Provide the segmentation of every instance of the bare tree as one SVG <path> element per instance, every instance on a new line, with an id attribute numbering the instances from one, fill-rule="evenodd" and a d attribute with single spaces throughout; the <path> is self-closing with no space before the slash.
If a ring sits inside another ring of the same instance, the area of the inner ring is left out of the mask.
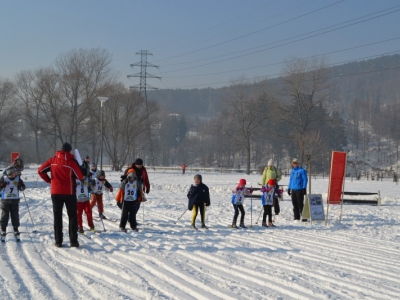
<path id="1" fill-rule="evenodd" d="M 110 98 L 105 104 L 105 112 L 104 116 L 105 122 L 104 138 L 106 151 L 111 159 L 114 170 L 120 170 L 132 153 L 144 133 L 144 129 L 147 123 L 147 119 L 146 104 L 144 99 L 137 90 L 128 90 L 121 84 L 115 84 L 111 92 L 106 95 Z M 158 111 L 154 103 L 149 102 L 151 116 Z"/>
<path id="2" fill-rule="evenodd" d="M 64 117 L 63 135 L 77 147 L 81 125 L 88 122 L 88 118 L 93 117 L 92 108 L 96 106 L 96 100 L 97 96 L 103 96 L 113 82 L 115 77 L 110 67 L 111 60 L 111 56 L 106 50 L 98 49 L 75 49 L 63 54 L 56 59 L 55 66 L 56 70 L 60 77 L 61 91 L 60 95 L 64 104 L 62 109 Z"/>
<path id="3" fill-rule="evenodd" d="M 329 92 L 330 86 L 327 81 L 328 70 L 323 59 L 312 58 L 314 59 L 298 59 L 290 60 L 286 65 L 285 70 L 285 76 L 282 78 L 285 83 L 282 90 L 283 94 L 288 98 L 289 104 L 285 103 L 280 106 L 282 118 L 292 129 L 288 134 L 288 138 L 295 141 L 299 149 L 301 162 L 304 162 L 305 149 L 305 145 L 309 131 L 314 130 L 322 116 L 314 112 L 328 103 L 329 97 Z"/>
<path id="4" fill-rule="evenodd" d="M 231 86 L 226 97 L 223 101 L 222 118 L 226 121 L 222 129 L 240 149 L 244 150 L 246 154 L 246 174 L 250 174 L 250 167 L 252 152 L 252 139 L 257 130 L 261 130 L 261 126 L 265 121 L 265 114 L 269 105 L 272 101 L 272 96 L 266 93 L 264 86 L 260 84 L 252 85 L 246 84 L 242 82 Z"/>
<path id="5" fill-rule="evenodd" d="M 14 139 L 14 135 L 17 134 L 15 126 L 17 121 L 19 117 L 19 113 L 17 109 L 15 104 L 14 97 L 16 92 L 16 88 L 12 82 L 8 80 L 4 80 L 0 78 L 0 142 L 2 146 L 0 154 L 3 157 L 9 149 L 8 148 L 7 144 L 9 141 Z"/>

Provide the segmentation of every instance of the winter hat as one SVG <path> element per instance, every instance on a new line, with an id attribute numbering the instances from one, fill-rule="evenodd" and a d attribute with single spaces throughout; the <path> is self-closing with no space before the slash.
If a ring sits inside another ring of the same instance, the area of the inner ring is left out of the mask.
<path id="1" fill-rule="evenodd" d="M 92 162 L 91 167 L 96 167 L 96 165 L 97 164 L 93 163 Z"/>
<path id="2" fill-rule="evenodd" d="M 246 180 L 244 179 L 240 179 L 238 185 L 239 186 L 246 185 Z"/>
<path id="3" fill-rule="evenodd" d="M 136 165 L 143 165 L 143 160 L 139 158 L 137 158 L 134 163 Z"/>
<path id="4" fill-rule="evenodd" d="M 200 174 L 196 174 L 194 177 L 195 180 L 196 178 L 199 179 L 200 182 L 202 182 L 202 176 Z"/>
<path id="5" fill-rule="evenodd" d="M 270 179 L 267 184 L 271 186 L 275 186 L 275 180 L 274 179 Z"/>
<path id="6" fill-rule="evenodd" d="M 292 163 L 293 165 L 293 163 L 298 165 L 298 160 L 295 158 L 293 158 Z"/>
<path id="7" fill-rule="evenodd" d="M 65 142 L 62 146 L 61 151 L 68 152 L 70 152 L 72 150 L 72 146 L 67 142 Z"/>
<path id="8" fill-rule="evenodd" d="M 268 166 L 271 167 L 269 166 L 273 166 L 273 161 L 271 158 L 268 162 Z"/>
<path id="9" fill-rule="evenodd" d="M 90 156 L 86 155 L 85 159 L 89 159 L 89 157 Z"/>

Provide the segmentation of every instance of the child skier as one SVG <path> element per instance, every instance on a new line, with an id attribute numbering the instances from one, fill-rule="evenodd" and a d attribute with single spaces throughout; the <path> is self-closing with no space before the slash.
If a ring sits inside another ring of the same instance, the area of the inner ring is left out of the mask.
<path id="1" fill-rule="evenodd" d="M 143 191 L 140 187 L 137 176 L 135 172 L 130 172 L 127 176 L 127 178 L 122 181 L 120 185 L 120 189 L 117 195 L 116 199 L 119 203 L 119 207 L 122 209 L 121 216 L 120 224 L 119 226 L 121 231 L 126 232 L 125 227 L 128 220 L 128 214 L 131 230 L 138 231 L 137 227 L 136 216 L 137 212 L 136 207 L 143 199 Z"/>
<path id="2" fill-rule="evenodd" d="M 274 199 L 275 195 L 280 195 L 281 191 L 277 188 L 276 187 L 276 183 L 274 179 L 270 179 L 267 184 L 267 185 L 262 187 L 260 190 L 263 194 L 262 195 L 261 200 L 264 210 L 262 224 L 262 226 L 267 227 L 272 226 L 270 227 L 275 227 L 275 226 L 272 222 L 272 207 L 274 204 Z M 266 222 L 266 217 L 268 214 L 268 226 Z"/>
<path id="3" fill-rule="evenodd" d="M 82 219 L 83 211 L 85 212 L 90 230 L 94 230 L 94 227 L 92 215 L 92 211 L 90 206 L 89 187 L 89 178 L 85 177 L 82 181 L 76 179 L 76 186 L 77 208 L 77 212 L 78 230 L 79 234 L 84 232 L 83 227 L 83 221 Z M 83 176 L 87 176 L 87 169 L 82 167 L 81 169 Z"/>
<path id="4" fill-rule="evenodd" d="M 112 192 L 113 192 L 113 188 L 109 182 L 105 179 L 105 173 L 103 170 L 99 170 L 97 173 L 95 178 L 91 180 L 90 187 L 92 192 L 90 204 L 91 210 L 97 204 L 98 207 L 99 217 L 103 219 L 107 219 L 106 218 L 103 214 L 104 209 L 103 206 L 103 189 L 104 191 L 106 187 L 107 188 Z"/>
<path id="5" fill-rule="evenodd" d="M 189 190 L 187 195 L 188 201 L 188 210 L 192 210 L 191 227 L 196 230 L 195 222 L 199 211 L 200 211 L 201 219 L 201 224 L 202 222 L 201 228 L 207 229 L 207 226 L 205 224 L 205 207 L 210 205 L 209 189 L 202 181 L 202 175 L 198 174 L 194 176 L 194 184 L 192 184 Z"/>
<path id="6" fill-rule="evenodd" d="M 234 211 L 235 211 L 232 224 L 232 228 L 238 228 L 236 224 L 238 216 L 240 211 L 241 215 L 240 224 L 239 226 L 243 228 L 247 228 L 244 224 L 245 210 L 244 212 L 243 204 L 245 197 L 250 195 L 253 193 L 253 189 L 248 189 L 244 186 L 246 186 L 246 180 L 244 179 L 240 179 L 237 187 L 232 191 L 233 193 L 231 201 L 232 205 L 233 203 Z"/>
<path id="7" fill-rule="evenodd" d="M 20 203 L 19 191 L 24 191 L 26 187 L 22 180 L 18 174 L 18 169 L 14 166 L 7 169 L 7 175 L 0 177 L 0 187 L 2 191 L 2 196 L 1 211 L 2 209 L 0 224 L 1 222 L 1 234 L 3 238 L 6 234 L 6 230 L 8 223 L 10 214 L 11 216 L 11 220 L 15 235 L 18 236 L 20 235 L 18 228 L 20 226 L 19 215 L 19 201 Z"/>

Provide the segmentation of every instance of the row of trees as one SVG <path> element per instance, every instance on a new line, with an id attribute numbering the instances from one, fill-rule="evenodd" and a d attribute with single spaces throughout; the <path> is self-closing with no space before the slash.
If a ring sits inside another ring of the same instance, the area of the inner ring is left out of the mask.
<path id="1" fill-rule="evenodd" d="M 128 89 L 116 79 L 115 73 L 111 66 L 111 56 L 107 51 L 99 49 L 81 49 L 70 51 L 58 57 L 52 66 L 33 71 L 22 71 L 12 80 L 0 80 L 0 123 L 2 147 L 0 155 L 3 161 L 7 161 L 10 151 L 20 150 L 26 161 L 40 163 L 60 147 L 63 142 L 68 141 L 84 155 L 89 154 L 92 161 L 97 161 L 100 153 L 101 115 L 103 112 L 104 152 L 113 168 L 118 170 L 139 156 L 156 165 L 195 164 L 202 166 L 237 167 L 244 164 L 246 171 L 264 164 L 271 157 L 279 165 L 288 162 L 288 157 L 297 157 L 301 162 L 305 162 L 306 155 L 314 160 L 317 166 L 328 166 L 331 150 L 341 150 L 346 144 L 344 123 L 335 107 L 337 96 L 334 85 L 327 79 L 329 71 L 322 59 L 293 59 L 287 62 L 284 76 L 277 80 L 268 80 L 253 82 L 243 79 L 235 80 L 230 86 L 223 89 L 219 111 L 210 118 L 193 118 L 161 110 L 155 101 L 146 101 L 137 90 Z M 99 96 L 109 97 L 101 112 Z"/>

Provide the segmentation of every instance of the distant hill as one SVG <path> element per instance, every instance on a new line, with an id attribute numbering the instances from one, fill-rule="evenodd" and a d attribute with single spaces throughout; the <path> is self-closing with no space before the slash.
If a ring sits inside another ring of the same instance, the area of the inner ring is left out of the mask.
<path id="1" fill-rule="evenodd" d="M 392 97 L 392 89 L 393 85 L 397 86 L 400 81 L 400 54 L 395 54 L 362 61 L 353 62 L 331 67 L 330 79 L 334 84 L 336 92 L 340 99 L 338 104 L 343 110 L 348 102 L 357 97 L 361 99 L 372 94 L 382 103 L 389 101 Z M 164 111 L 181 113 L 193 117 L 210 117 L 219 112 L 221 99 L 223 98 L 228 87 L 222 88 L 188 89 L 166 89 L 151 91 L 147 92 L 148 98 L 156 101 L 162 106 Z M 270 79 L 272 84 L 279 79 Z M 380 72 L 376 72 L 376 70 L 384 70 Z M 387 70 L 391 68 L 396 68 L 398 69 Z"/>

